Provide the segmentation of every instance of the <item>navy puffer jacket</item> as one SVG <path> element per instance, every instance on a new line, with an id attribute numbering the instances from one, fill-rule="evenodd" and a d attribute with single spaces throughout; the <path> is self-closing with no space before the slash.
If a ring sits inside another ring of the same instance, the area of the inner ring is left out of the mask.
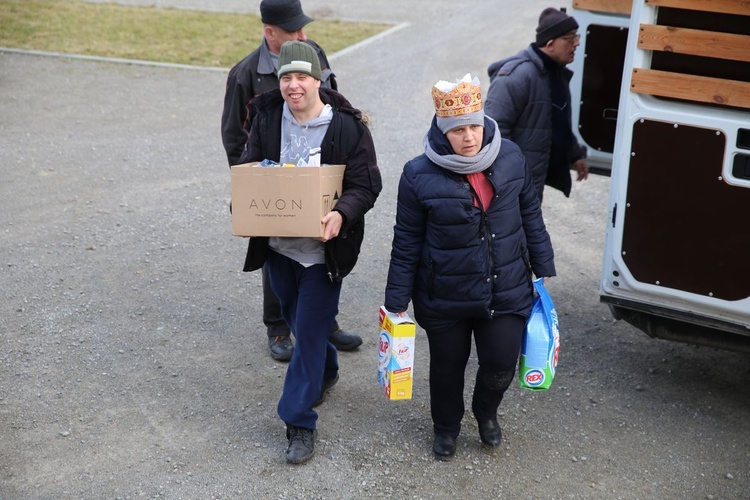
<path id="1" fill-rule="evenodd" d="M 541 195 L 545 184 L 562 191 L 566 197 L 570 196 L 571 189 L 570 166 L 580 159 L 586 157 L 586 149 L 580 145 L 570 129 L 566 130 L 568 147 L 567 154 L 568 165 L 548 176 L 552 141 L 552 100 L 549 73 L 541 58 L 530 45 L 529 46 L 514 56 L 492 63 L 487 70 L 491 81 L 486 97 L 485 113 L 497 121 L 502 135 L 522 148 L 536 185 L 537 190 Z M 559 70 L 565 85 L 567 122 L 571 123 L 570 93 L 568 84 L 573 74 L 568 68 L 562 66 Z"/>
<path id="2" fill-rule="evenodd" d="M 396 222 L 384 304 L 388 310 L 396 312 L 406 311 L 410 299 L 414 306 L 415 319 L 425 330 L 449 328 L 456 320 L 471 318 L 486 318 L 506 314 L 516 314 L 529 317 L 532 301 L 531 271 L 538 277 L 555 275 L 553 251 L 530 174 L 520 149 L 512 142 L 502 139 L 501 149 L 493 164 L 484 173 L 494 188 L 494 196 L 487 212 L 474 205 L 472 189 L 465 177 L 442 168 L 431 161 L 423 154 L 408 162 L 404 167 L 399 184 Z M 429 134 L 433 148 L 439 155 L 454 154 L 448 141 L 436 126 L 434 118 Z M 484 144 L 488 143 L 494 134 L 494 123 L 486 117 Z"/>

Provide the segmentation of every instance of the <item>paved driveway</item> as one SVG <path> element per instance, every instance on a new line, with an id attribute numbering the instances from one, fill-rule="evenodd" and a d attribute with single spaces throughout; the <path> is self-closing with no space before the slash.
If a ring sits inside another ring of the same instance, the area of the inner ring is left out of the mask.
<path id="1" fill-rule="evenodd" d="M 0 488 L 0 499 L 73 498 L 703 498 L 744 499 L 750 489 L 750 396 L 747 357 L 654 340 L 626 325 L 613 322 L 597 295 L 609 179 L 596 177 L 575 186 L 571 200 L 549 190 L 543 208 L 556 249 L 559 277 L 551 283 L 563 326 L 560 371 L 552 391 L 536 394 L 512 387 L 500 411 L 505 445 L 494 453 L 482 452 L 473 421 L 468 415 L 454 462 L 434 462 L 430 449 L 427 341 L 418 331 L 414 400 L 387 403 L 376 384 L 376 313 L 382 299 L 395 209 L 395 190 L 402 163 L 421 152 L 421 138 L 432 116 L 430 86 L 438 80 L 478 73 L 487 88 L 486 65 L 527 45 L 545 1 L 337 1 L 305 0 L 305 8 L 312 16 L 380 20 L 409 26 L 332 58 L 344 94 L 373 117 L 372 129 L 386 187 L 369 217 L 367 238 L 358 267 L 345 282 L 339 322 L 366 338 L 358 352 L 341 354 L 342 379 L 321 408 L 319 454 L 306 466 L 290 467 L 283 461 L 284 429 L 274 410 L 286 367 L 267 356 L 260 316 L 260 276 L 241 273 L 245 241 L 231 237 L 228 212 L 229 178 L 219 132 L 225 73 L 139 66 L 0 53 Z M 135 3 L 256 12 L 258 1 L 147 0 Z M 468 370 L 468 392 L 477 363 L 473 358 Z"/>

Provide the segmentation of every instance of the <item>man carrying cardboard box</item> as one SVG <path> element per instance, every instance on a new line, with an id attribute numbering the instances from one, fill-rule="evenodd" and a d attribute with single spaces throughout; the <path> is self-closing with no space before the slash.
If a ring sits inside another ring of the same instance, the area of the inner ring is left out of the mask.
<path id="1" fill-rule="evenodd" d="M 374 204 L 382 185 L 371 134 L 362 120 L 362 113 L 356 109 L 338 92 L 321 87 L 321 68 L 314 49 L 304 42 L 290 41 L 282 45 L 279 62 L 280 89 L 268 92 L 255 99 L 256 111 L 245 152 L 240 159 L 241 164 L 269 159 L 282 164 L 308 164 L 310 155 L 320 150 L 320 164 L 342 164 L 346 166 L 339 200 L 333 209 L 320 220 L 326 227 L 322 238 L 251 237 L 244 269 L 249 272 L 267 266 L 271 286 L 281 301 L 282 315 L 296 336 L 296 344 L 287 372 L 281 397 L 278 404 L 278 414 L 287 426 L 288 447 L 285 455 L 289 463 L 302 463 L 313 457 L 317 417 L 314 407 L 323 402 L 326 392 L 339 380 L 336 348 L 329 341 L 329 334 L 337 313 L 342 280 L 355 266 L 364 234 L 364 215 Z"/>
<path id="2" fill-rule="evenodd" d="M 322 79 L 321 86 L 337 90 L 337 83 L 324 50 L 306 36 L 305 26 L 314 20 L 303 12 L 300 0 L 261 0 L 260 11 L 263 27 L 263 39 L 259 47 L 234 66 L 228 74 L 224 106 L 221 123 L 222 139 L 230 166 L 237 165 L 244 149 L 251 124 L 252 103 L 256 97 L 267 91 L 277 89 L 279 84 L 277 74 L 279 52 L 284 42 L 294 40 L 303 41 L 314 48 L 321 66 Z M 278 299 L 272 291 L 264 271 L 263 282 L 263 321 L 267 329 L 267 342 L 271 357 L 279 361 L 287 361 L 292 357 L 293 347 L 289 327 L 282 318 Z M 355 350 L 362 342 L 360 335 L 342 330 L 335 321 L 328 339 L 341 351 Z"/>

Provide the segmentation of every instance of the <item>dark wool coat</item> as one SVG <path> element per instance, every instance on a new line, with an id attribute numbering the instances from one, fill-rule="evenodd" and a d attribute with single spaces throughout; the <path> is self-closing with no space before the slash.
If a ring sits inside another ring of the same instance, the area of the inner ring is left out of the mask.
<path id="1" fill-rule="evenodd" d="M 470 318 L 487 318 L 507 314 L 529 315 L 533 297 L 531 271 L 539 277 L 555 275 L 552 246 L 543 221 L 540 204 L 522 153 L 514 143 L 503 138 L 500 151 L 494 163 L 484 172 L 495 192 L 487 212 L 474 205 L 472 188 L 465 177 L 442 168 L 431 161 L 423 154 L 408 162 L 404 167 L 399 184 L 396 221 L 384 305 L 389 311 L 404 312 L 412 299 L 416 321 L 427 330 L 448 328 L 454 321 Z M 434 150 L 441 155 L 453 153 L 450 145 L 433 121 L 430 133 Z M 494 133 L 494 126 L 489 119 L 485 119 L 485 145 Z"/>
<path id="2" fill-rule="evenodd" d="M 227 78 L 223 112 L 221 126 L 222 140 L 230 166 L 238 164 L 246 143 L 252 121 L 252 109 L 251 104 L 255 97 L 265 92 L 279 88 L 279 83 L 275 70 L 271 67 L 261 69 L 259 66 L 261 47 L 259 47 L 234 66 L 230 71 Z M 329 63 L 325 53 L 321 47 L 310 39 L 306 42 L 314 48 L 319 58 L 324 80 L 321 86 L 337 90 L 337 83 L 335 77 L 329 68 Z"/>
<path id="3" fill-rule="evenodd" d="M 339 236 L 325 243 L 325 258 L 329 276 L 333 280 L 339 281 L 351 271 L 356 263 L 364 235 L 365 213 L 372 208 L 382 188 L 382 182 L 371 134 L 363 122 L 361 112 L 353 107 L 341 94 L 333 90 L 320 88 L 319 93 L 323 102 L 332 106 L 333 116 L 321 145 L 321 164 L 346 164 L 342 185 L 342 193 L 334 209 L 342 214 L 343 223 Z M 256 112 L 246 150 L 240 159 L 240 163 L 254 162 L 266 159 L 280 162 L 282 114 L 284 101 L 280 89 L 260 95 L 254 102 Z M 268 237 L 255 237 L 250 239 L 244 271 L 253 271 L 263 266 L 268 250 Z"/>
<path id="4" fill-rule="evenodd" d="M 531 170 L 537 190 L 541 194 L 546 183 L 569 196 L 572 184 L 569 167 L 578 160 L 586 157 L 586 149 L 578 143 L 572 131 L 568 130 L 567 168 L 563 167 L 563 171 L 548 173 L 552 141 L 552 99 L 548 71 L 539 55 L 529 46 L 514 56 L 491 64 L 487 69 L 491 80 L 485 103 L 485 113 L 498 123 L 502 136 L 516 143 L 524 153 L 528 166 Z M 560 68 L 565 85 L 567 121 L 571 122 L 570 90 L 568 85 L 573 73 L 568 68 Z"/>

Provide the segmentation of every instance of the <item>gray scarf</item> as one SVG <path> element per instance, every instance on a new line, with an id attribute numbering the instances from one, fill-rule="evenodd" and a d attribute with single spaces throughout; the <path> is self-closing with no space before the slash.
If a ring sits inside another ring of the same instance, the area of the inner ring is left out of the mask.
<path id="1" fill-rule="evenodd" d="M 498 125 L 493 119 L 486 117 L 493 125 L 495 129 L 495 133 L 493 139 L 473 157 L 468 157 L 456 154 L 451 154 L 442 156 L 435 152 L 429 144 L 429 131 L 425 136 L 423 141 L 426 155 L 432 162 L 445 169 L 460 174 L 469 174 L 483 171 L 493 164 L 499 153 L 501 145 L 501 136 Z"/>

